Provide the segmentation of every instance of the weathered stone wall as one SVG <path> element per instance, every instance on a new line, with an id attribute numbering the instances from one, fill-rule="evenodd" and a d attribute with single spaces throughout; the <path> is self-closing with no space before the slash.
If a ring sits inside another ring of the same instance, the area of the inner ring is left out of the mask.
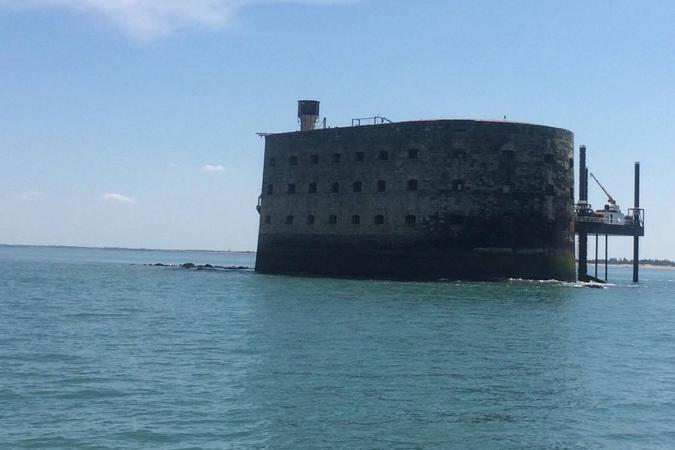
<path id="1" fill-rule="evenodd" d="M 518 123 L 457 120 L 411 122 L 288 133 L 267 136 L 262 191 L 260 229 L 256 269 L 263 272 L 375 277 L 488 279 L 512 277 L 574 279 L 573 218 L 573 133 L 562 129 Z"/>

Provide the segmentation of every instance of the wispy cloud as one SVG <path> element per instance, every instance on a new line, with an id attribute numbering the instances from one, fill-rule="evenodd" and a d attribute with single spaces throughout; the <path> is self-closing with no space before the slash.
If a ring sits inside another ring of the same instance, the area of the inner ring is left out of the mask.
<path id="1" fill-rule="evenodd" d="M 108 193 L 102 196 L 103 201 L 104 200 L 113 203 L 134 203 L 136 199 L 117 193 Z"/>
<path id="2" fill-rule="evenodd" d="M 209 172 L 221 172 L 225 170 L 224 166 L 220 164 L 207 164 L 202 167 L 202 171 Z"/>
<path id="3" fill-rule="evenodd" d="M 26 190 L 16 195 L 16 199 L 17 198 L 24 201 L 30 201 L 44 196 L 44 193 L 40 191 L 36 190 Z"/>
<path id="4" fill-rule="evenodd" d="M 355 0 L 0 0 L 0 7 L 25 8 L 57 8 L 102 16 L 114 23 L 127 33 L 141 40 L 148 41 L 169 35 L 178 30 L 189 28 L 205 28 L 215 30 L 225 28 L 232 23 L 236 16 L 243 7 L 254 4 L 297 3 L 312 5 L 323 5 L 352 2 Z"/>

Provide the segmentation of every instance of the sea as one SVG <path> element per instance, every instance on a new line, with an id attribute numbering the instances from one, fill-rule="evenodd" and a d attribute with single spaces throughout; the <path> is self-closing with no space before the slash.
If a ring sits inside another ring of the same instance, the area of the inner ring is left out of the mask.
<path id="1" fill-rule="evenodd" d="M 20 247 L 0 246 L 0 449 L 675 449 L 675 269 L 643 268 L 639 285 L 632 284 L 630 268 L 610 267 L 610 283 L 604 290 L 565 282 L 513 280 L 489 283 L 439 281 L 426 283 L 313 278 L 261 275 L 249 269 L 183 269 L 181 263 L 253 267 L 254 253 Z"/>

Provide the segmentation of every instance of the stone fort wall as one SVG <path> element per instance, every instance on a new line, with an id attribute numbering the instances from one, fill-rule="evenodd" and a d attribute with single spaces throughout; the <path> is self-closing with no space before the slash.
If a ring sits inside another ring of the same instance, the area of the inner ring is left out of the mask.
<path id="1" fill-rule="evenodd" d="M 527 124 L 462 120 L 411 122 L 277 134 L 266 136 L 258 250 L 256 269 L 262 272 L 398 278 L 442 278 L 487 279 L 513 277 L 574 279 L 573 206 L 573 133 L 561 129 Z"/>

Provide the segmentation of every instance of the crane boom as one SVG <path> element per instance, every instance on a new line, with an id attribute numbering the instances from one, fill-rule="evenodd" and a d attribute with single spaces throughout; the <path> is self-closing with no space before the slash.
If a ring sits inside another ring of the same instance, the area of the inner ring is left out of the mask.
<path id="1" fill-rule="evenodd" d="M 600 187 L 605 194 L 607 195 L 609 204 L 616 205 L 616 201 L 614 199 L 605 188 L 594 175 L 593 173 L 590 173 L 591 176 Z"/>

